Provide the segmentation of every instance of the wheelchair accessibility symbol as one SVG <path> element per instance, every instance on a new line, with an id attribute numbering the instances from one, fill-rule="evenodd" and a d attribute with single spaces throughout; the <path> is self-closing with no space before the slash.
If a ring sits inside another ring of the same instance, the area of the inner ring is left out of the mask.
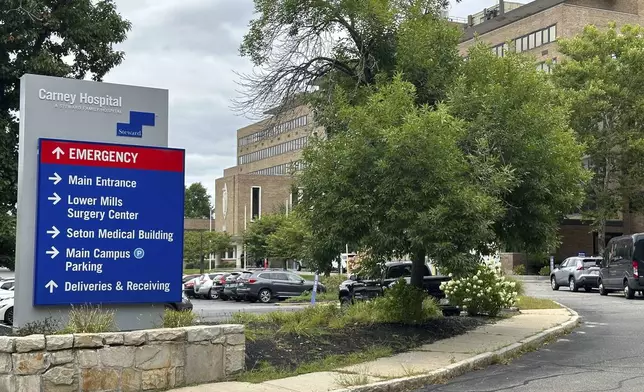
<path id="1" fill-rule="evenodd" d="M 136 259 L 140 259 L 143 258 L 145 253 L 143 249 L 141 248 L 136 248 L 134 251 L 134 256 Z"/>

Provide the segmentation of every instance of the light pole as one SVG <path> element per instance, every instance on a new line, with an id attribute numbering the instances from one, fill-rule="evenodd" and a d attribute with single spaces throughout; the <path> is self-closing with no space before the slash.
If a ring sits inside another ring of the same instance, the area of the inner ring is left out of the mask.
<path id="1" fill-rule="evenodd" d="M 210 243 L 211 239 L 209 236 L 209 268 L 210 272 L 212 270 L 212 266 L 213 256 L 211 246 L 213 245 Z M 209 232 L 212 232 L 212 222 L 213 214 L 213 210 L 212 207 L 209 211 Z"/>

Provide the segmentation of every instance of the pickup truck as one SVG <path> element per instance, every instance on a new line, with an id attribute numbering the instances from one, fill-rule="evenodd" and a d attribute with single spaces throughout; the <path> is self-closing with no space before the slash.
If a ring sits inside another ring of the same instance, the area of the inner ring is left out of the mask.
<path id="1" fill-rule="evenodd" d="M 411 261 L 386 262 L 385 264 L 381 278 L 365 278 L 353 275 L 347 280 L 341 283 L 339 289 L 339 299 L 342 306 L 350 305 L 358 301 L 369 300 L 384 295 L 384 290 L 402 277 L 410 284 L 412 264 Z M 460 314 L 460 309 L 447 303 L 445 294 L 440 287 L 441 283 L 452 279 L 446 276 L 432 276 L 430 269 L 425 264 L 423 287 L 430 296 L 438 300 L 444 315 L 448 316 Z"/>

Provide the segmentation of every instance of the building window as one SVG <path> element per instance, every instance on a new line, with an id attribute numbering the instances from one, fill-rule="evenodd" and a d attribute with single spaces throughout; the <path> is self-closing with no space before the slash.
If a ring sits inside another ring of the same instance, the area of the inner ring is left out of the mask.
<path id="1" fill-rule="evenodd" d="M 261 218 L 261 187 L 251 187 L 251 221 Z"/>
<path id="2" fill-rule="evenodd" d="M 546 61 L 538 63 L 536 67 L 538 71 L 543 71 L 547 73 L 551 73 L 552 72 L 552 68 L 556 65 L 557 60 L 558 59 L 554 58 L 552 60 L 548 62 Z"/>
<path id="3" fill-rule="evenodd" d="M 291 206 L 293 207 L 297 206 L 302 199 L 303 195 L 303 188 L 297 188 L 292 190 L 290 197 Z"/>
<path id="4" fill-rule="evenodd" d="M 254 143 L 267 138 L 274 137 L 285 132 L 308 125 L 308 114 L 273 126 L 238 139 L 238 143 L 239 147 Z"/>
<path id="5" fill-rule="evenodd" d="M 551 26 L 547 27 L 523 36 L 518 37 L 514 40 L 516 53 L 518 53 L 533 49 L 552 42 L 556 41 L 556 24 Z"/>
<path id="6" fill-rule="evenodd" d="M 300 138 L 292 140 L 273 146 L 262 149 L 248 154 L 240 155 L 238 159 L 238 164 L 245 164 L 268 158 L 304 148 L 308 142 L 308 135 Z"/>

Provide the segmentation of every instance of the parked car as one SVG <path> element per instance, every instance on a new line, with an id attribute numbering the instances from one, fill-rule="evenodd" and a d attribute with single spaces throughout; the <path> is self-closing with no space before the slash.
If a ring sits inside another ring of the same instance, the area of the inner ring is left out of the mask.
<path id="1" fill-rule="evenodd" d="M 190 298 L 192 298 L 196 297 L 195 287 L 199 279 L 199 277 L 198 277 L 190 280 L 189 280 L 183 284 L 183 290 L 186 295 Z"/>
<path id="2" fill-rule="evenodd" d="M 15 297 L 11 296 L 0 299 L 0 320 L 4 321 L 7 325 L 13 325 L 14 302 L 14 298 Z"/>
<path id="3" fill-rule="evenodd" d="M 578 257 L 566 258 L 560 265 L 555 265 L 554 271 L 550 274 L 551 290 L 558 290 L 560 286 L 565 286 L 569 287 L 570 291 L 576 292 L 582 286 L 588 293 L 594 288 L 599 288 L 599 280 L 600 268 L 602 257 Z"/>
<path id="4" fill-rule="evenodd" d="M 258 300 L 263 303 L 268 303 L 275 299 L 280 299 L 299 296 L 308 291 L 312 291 L 314 282 L 307 280 L 296 274 L 287 271 L 271 270 L 254 271 L 248 278 L 238 282 L 237 289 L 237 294 L 244 297 L 248 300 L 254 302 Z M 322 284 L 318 282 L 317 293 L 326 292 L 326 287 Z"/>
<path id="5" fill-rule="evenodd" d="M 192 311 L 193 309 L 193 305 L 190 300 L 185 293 L 182 293 L 182 301 L 177 303 L 169 303 L 165 304 L 165 308 L 180 311 Z"/>
<path id="6" fill-rule="evenodd" d="M 223 294 L 229 298 L 234 300 L 238 302 L 244 300 L 245 296 L 238 294 L 237 289 L 239 283 L 247 281 L 253 273 L 252 271 L 242 271 L 238 276 L 232 276 L 228 277 L 224 289 Z"/>
<path id="7" fill-rule="evenodd" d="M 385 290 L 401 278 L 405 279 L 409 284 L 411 279 L 412 261 L 397 261 L 385 263 L 381 276 L 369 277 L 364 277 L 353 275 L 347 280 L 341 283 L 339 289 L 339 298 L 341 306 L 347 306 L 359 301 L 369 300 L 384 295 Z M 444 293 L 440 287 L 441 283 L 452 279 L 447 276 L 432 276 L 430 268 L 425 264 L 423 283 L 424 290 L 432 297 L 438 300 L 444 315 L 448 316 L 460 314 L 460 309 L 449 304 Z"/>
<path id="8" fill-rule="evenodd" d="M 599 274 L 599 289 L 600 295 L 606 295 L 611 292 L 618 291 L 623 291 L 624 297 L 628 299 L 633 299 L 636 292 L 640 292 L 644 291 L 644 233 L 639 233 L 635 234 L 612 238 L 607 245 Z"/>
<path id="9" fill-rule="evenodd" d="M 229 296 L 224 293 L 225 285 L 234 281 L 242 272 L 233 272 L 231 273 L 225 273 L 221 274 L 218 278 L 213 281 L 213 286 L 212 291 L 216 291 L 219 299 L 226 301 L 229 299 Z M 216 299 L 214 298 L 211 296 L 212 299 Z"/>
<path id="10" fill-rule="evenodd" d="M 194 286 L 195 296 L 204 298 L 217 299 L 219 298 L 219 294 L 218 290 L 213 290 L 213 286 L 214 282 L 219 280 L 223 274 L 221 273 L 209 273 L 201 276 Z"/>

